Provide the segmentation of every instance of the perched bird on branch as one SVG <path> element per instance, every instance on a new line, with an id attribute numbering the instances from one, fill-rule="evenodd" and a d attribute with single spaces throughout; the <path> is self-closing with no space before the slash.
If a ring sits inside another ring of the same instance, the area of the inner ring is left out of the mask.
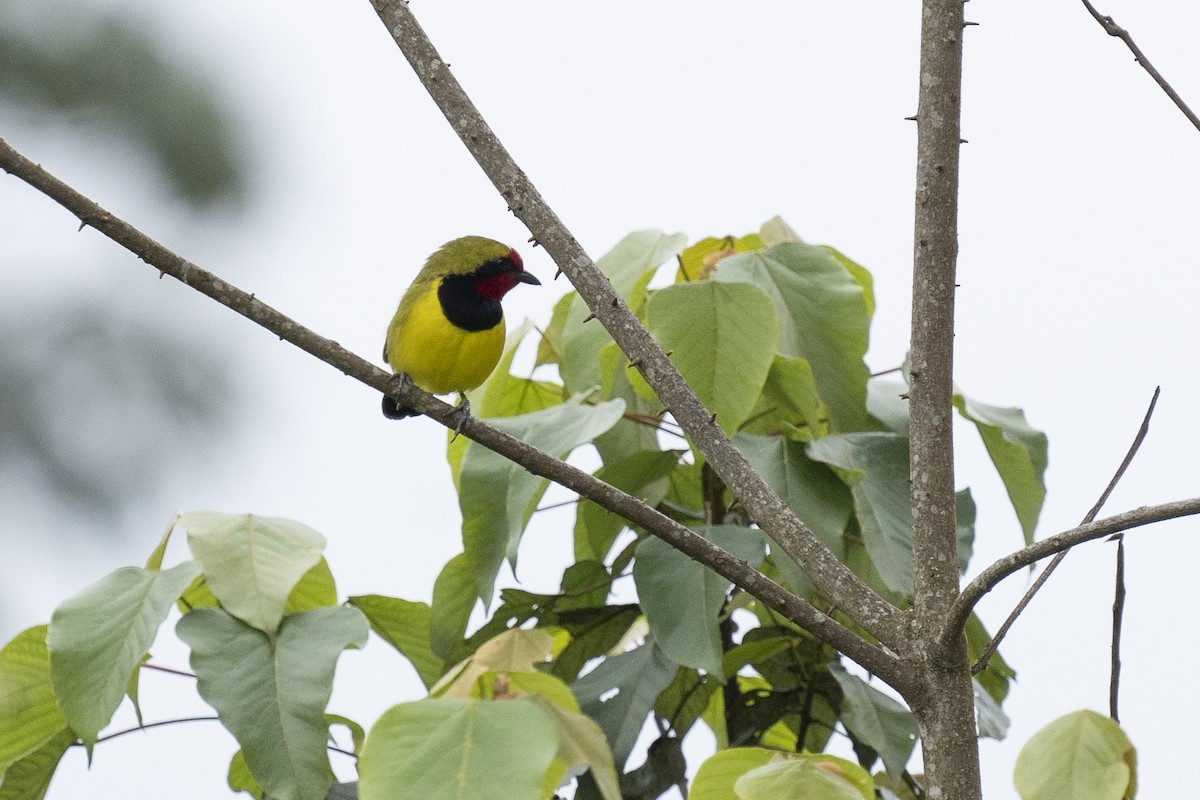
<path id="1" fill-rule="evenodd" d="M 383 358 L 400 377 L 433 394 L 459 393 L 462 419 L 469 415 L 470 406 L 464 393 L 482 384 L 494 369 L 503 351 L 505 328 L 501 299 L 519 283 L 540 285 L 539 279 L 523 269 L 523 262 L 515 250 L 499 242 L 479 236 L 467 236 L 449 242 L 432 254 L 405 293 L 387 330 Z M 383 414 L 391 420 L 417 415 L 417 411 L 399 406 L 391 397 L 385 396 L 382 402 Z"/>

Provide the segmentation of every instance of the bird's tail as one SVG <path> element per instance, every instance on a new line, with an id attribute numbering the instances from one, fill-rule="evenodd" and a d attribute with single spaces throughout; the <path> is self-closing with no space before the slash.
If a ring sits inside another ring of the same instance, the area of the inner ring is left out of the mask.
<path id="1" fill-rule="evenodd" d="M 382 399 L 382 410 L 383 414 L 386 418 L 395 420 L 419 415 L 419 412 L 414 409 L 407 407 L 400 407 L 392 397 L 384 396 Z"/>

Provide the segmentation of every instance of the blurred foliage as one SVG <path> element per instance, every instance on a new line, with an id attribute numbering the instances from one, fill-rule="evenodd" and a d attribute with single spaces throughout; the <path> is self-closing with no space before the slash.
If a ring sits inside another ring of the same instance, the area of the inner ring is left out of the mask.
<path id="1" fill-rule="evenodd" d="M 99 307 L 67 302 L 0 322 L 0 421 L 0 475 L 41 480 L 63 499 L 95 511 L 115 511 L 125 501 L 153 486 L 182 439 L 207 434 L 216 427 L 231 386 L 226 370 L 215 356 L 171 330 Z"/>
<path id="2" fill-rule="evenodd" d="M 165 324 L 148 321 L 144 312 L 124 304 L 60 293 L 31 308 L 3 308 L 0 321 L 0 476 L 20 479 L 13 486 L 44 486 L 57 494 L 56 500 L 94 512 L 113 513 L 157 484 L 170 457 L 191 437 L 212 435 L 231 390 L 229 368 Z M 243 137 L 214 86 L 156 41 L 154 28 L 136 17 L 83 4 L 0 0 L 0 104 L 5 117 L 28 126 L 78 131 L 84 143 L 111 138 L 150 161 L 170 195 L 195 208 L 242 203 L 248 194 Z"/>
<path id="3" fill-rule="evenodd" d="M 196 207 L 243 198 L 246 192 L 244 156 L 227 110 L 204 79 L 167 57 L 150 32 L 131 21 L 75 3 L 46 5 L 0 1 L 0 100 L 33 111 L 36 118 L 111 129 L 117 136 L 135 144 L 154 161 L 173 191 Z"/>

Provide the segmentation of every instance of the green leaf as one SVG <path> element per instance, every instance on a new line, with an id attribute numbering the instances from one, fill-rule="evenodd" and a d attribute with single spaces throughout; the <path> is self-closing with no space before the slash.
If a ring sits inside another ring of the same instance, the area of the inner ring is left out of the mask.
<path id="1" fill-rule="evenodd" d="M 485 419 L 514 416 L 544 409 L 563 402 L 564 392 L 561 386 L 545 381 L 517 377 L 511 374 L 512 362 L 519 346 L 534 325 L 526 320 L 508 335 L 502 356 L 496 367 L 483 385 L 469 395 L 479 417 Z"/>
<path id="2" fill-rule="evenodd" d="M 359 800 L 391 800 L 402 797 L 419 797 L 423 800 L 469 800 L 494 797 L 509 800 L 541 800 L 544 777 L 559 747 L 555 727 L 547 712 L 531 701 L 489 701 L 430 698 L 391 707 L 371 728 L 359 763 Z"/>
<path id="3" fill-rule="evenodd" d="M 509 629 L 479 647 L 472 659 L 473 663 L 490 670 L 514 672 L 533 671 L 546 667 L 554 652 L 554 636 L 544 629 Z"/>
<path id="4" fill-rule="evenodd" d="M 636 313 L 642 304 L 640 297 L 630 297 L 636 287 L 643 286 L 660 265 L 677 254 L 687 242 L 683 234 L 668 235 L 658 230 L 646 230 L 629 234 L 609 252 L 597 261 L 597 267 L 608 277 L 619 296 L 625 299 Z M 598 321 L 583 322 L 590 312 L 578 295 L 573 293 L 559 302 L 566 304 L 561 350 L 557 351 L 560 357 L 560 373 L 569 394 L 585 393 L 602 383 L 598 354 L 613 339 Z"/>
<path id="5" fill-rule="evenodd" d="M 576 293 L 571 292 L 559 298 L 554 304 L 550 320 L 543 329 L 539 342 L 534 364 L 535 368 L 543 365 L 560 363 L 561 357 L 564 347 L 564 336 L 567 317 L 571 309 L 573 302 L 581 302 Z"/>
<path id="6" fill-rule="evenodd" d="M 146 569 L 151 570 L 157 570 L 161 569 L 163 559 L 172 534 L 179 517 L 177 512 L 172 518 L 162 538 L 149 557 L 146 564 Z"/>
<path id="7" fill-rule="evenodd" d="M 751 283 L 764 290 L 775 305 L 779 323 L 779 354 L 791 358 L 804 358 L 811 364 L 819 394 L 828 410 L 831 427 L 836 432 L 868 430 L 875 427 L 866 411 L 866 388 L 869 374 L 863 359 L 868 346 L 870 315 L 864 289 L 831 252 L 823 248 L 801 243 L 783 243 L 762 251 L 732 256 L 721 261 L 715 275 L 717 281 Z"/>
<path id="8" fill-rule="evenodd" d="M 623 767 L 631 752 L 647 716 L 653 708 L 656 697 L 672 683 L 678 665 L 668 659 L 655 642 L 648 642 L 632 650 L 603 660 L 595 669 L 575 682 L 571 687 L 584 713 L 596 721 L 604 731 L 619 768 Z"/>
<path id="9" fill-rule="evenodd" d="M 688 667 L 680 667 L 668 688 L 661 693 L 655 703 L 655 712 L 665 720 L 678 737 L 684 737 L 707 707 L 713 693 L 721 686 L 715 679 L 701 675 L 695 669 Z M 731 674 L 736 670 L 730 670 L 727 661 L 725 667 L 727 674 Z"/>
<path id="10" fill-rule="evenodd" d="M 731 582 L 657 538 L 649 537 L 638 545 L 633 574 L 641 606 L 657 643 L 675 663 L 704 670 L 723 682 L 722 647 L 718 624 Z M 696 528 L 695 532 L 756 568 L 765 559 L 766 539 L 761 530 L 733 525 Z"/>
<path id="11" fill-rule="evenodd" d="M 868 384 L 867 408 L 871 415 L 882 422 L 892 432 L 908 436 L 910 426 L 908 393 L 910 388 L 904 382 L 877 378 L 872 378 Z"/>
<path id="12" fill-rule="evenodd" d="M 47 625 L 39 625 L 21 632 L 0 650 L 0 721 L 0 776 L 4 776 L 9 766 L 40 751 L 65 733 L 70 733 L 66 719 L 56 703 L 51 681 L 50 659 L 46 644 Z M 76 738 L 71 732 L 70 742 Z"/>
<path id="13" fill-rule="evenodd" d="M 902 703 L 876 689 L 858 677 L 847 672 L 841 664 L 835 661 L 827 667 L 843 691 L 842 722 L 858 741 L 867 745 L 878 753 L 890 775 L 898 777 L 903 775 L 919 735 L 919 728 L 915 717 Z"/>
<path id="14" fill-rule="evenodd" d="M 336 783 L 331 786 L 328 792 L 326 800 L 358 800 L 358 782 L 356 781 L 341 783 Z"/>
<path id="15" fill-rule="evenodd" d="M 1014 783 L 1022 800 L 1125 800 L 1133 797 L 1136 783 L 1136 751 L 1119 724 L 1109 718 L 1090 710 L 1081 710 L 1059 718 L 1036 733 L 1020 751 L 1014 769 Z"/>
<path id="16" fill-rule="evenodd" d="M 198 609 L 184 616 L 177 626 L 177 634 L 192 648 L 190 663 L 197 676 L 198 689 L 242 747 L 249 770 L 266 794 L 279 800 L 323 800 L 333 778 L 326 752 L 328 729 L 324 714 L 331 690 L 336 661 L 346 646 L 363 647 L 369 628 L 363 613 L 349 607 L 330 607 L 286 615 L 273 638 L 219 609 Z"/>
<path id="17" fill-rule="evenodd" d="M 734 785 L 739 778 L 752 770 L 763 766 L 774 759 L 782 758 L 782 754 L 765 748 L 755 747 L 738 747 L 719 751 L 702 762 L 691 783 L 688 800 L 735 800 Z"/>
<path id="18" fill-rule="evenodd" d="M 410 660 L 426 688 L 432 686 L 443 673 L 443 659 L 433 652 L 431 645 L 431 612 L 428 604 L 377 595 L 351 596 L 347 601 L 365 614 L 373 631 Z"/>
<path id="19" fill-rule="evenodd" d="M 435 580 L 430 613 L 430 647 L 435 655 L 445 660 L 453 648 L 463 641 L 471 612 L 477 601 L 473 566 L 465 554 L 460 553 L 447 562 Z"/>
<path id="20" fill-rule="evenodd" d="M 89 748 L 95 743 L 99 730 L 107 724 L 124 697 L 132 674 L 152 644 L 171 607 L 199 571 L 195 562 L 188 561 L 164 571 L 127 567 L 119 569 L 62 603 L 54 612 L 47 637 L 55 695 L 71 727 Z"/>
<path id="21" fill-rule="evenodd" d="M 339 725 L 344 727 L 349 731 L 352 742 L 352 752 L 357 755 L 361 754 L 362 748 L 365 742 L 365 731 L 361 725 L 355 721 L 341 715 L 326 713 L 325 717 L 327 724 L 331 727 L 335 725 Z"/>
<path id="22" fill-rule="evenodd" d="M 761 395 L 741 430 L 746 433 L 774 435 L 782 433 L 802 441 L 810 441 L 827 433 L 820 400 L 817 394 L 811 365 L 804 359 L 775 356 Z"/>
<path id="23" fill-rule="evenodd" d="M 564 571 L 560 584 L 560 594 L 554 597 L 554 610 L 559 613 L 582 609 L 592 609 L 605 606 L 613 579 L 602 563 L 592 560 L 578 560 Z"/>
<path id="24" fill-rule="evenodd" d="M 907 437 L 891 433 L 871 432 L 828 436 L 807 444 L 809 458 L 824 462 L 845 471 L 845 479 L 849 481 L 866 549 L 874 566 L 890 591 L 912 596 L 913 578 L 911 506 L 909 479 L 909 443 Z"/>
<path id="25" fill-rule="evenodd" d="M 47 740 L 36 749 L 26 754 L 9 766 L 0 778 L 0 800 L 42 800 L 47 792 L 51 780 L 59 762 L 65 753 L 76 740 L 75 733 L 65 728 Z"/>
<path id="26" fill-rule="evenodd" d="M 239 749 L 232 758 L 227 773 L 227 783 L 230 789 L 235 792 L 245 792 L 257 800 L 262 800 L 264 795 L 262 788 L 252 776 L 246 763 L 243 751 Z"/>
<path id="27" fill-rule="evenodd" d="M 595 477 L 621 490 L 638 497 L 652 507 L 656 506 L 666 494 L 669 485 L 667 477 L 678 466 L 680 451 L 656 450 L 638 452 L 612 464 L 606 464 L 595 473 Z M 588 500 L 581 498 L 578 507 L 575 526 L 575 552 L 577 560 L 604 561 L 618 534 L 628 523 L 621 517 Z"/>
<path id="28" fill-rule="evenodd" d="M 1011 683 L 1017 673 L 1004 659 L 1000 653 L 996 652 L 990 658 L 984 669 L 975 677 L 997 703 L 1002 703 L 1009 691 Z M 976 614 L 972 613 L 969 617 L 965 627 L 969 660 L 973 663 L 982 655 L 984 649 L 992 638 Z"/>
<path id="29" fill-rule="evenodd" d="M 973 552 L 977 508 L 969 488 L 956 492 L 956 545 L 957 555 L 961 571 L 965 572 Z"/>
<path id="30" fill-rule="evenodd" d="M 636 604 L 599 606 L 595 608 L 565 611 L 557 615 L 557 623 L 571 633 L 571 641 L 555 661 L 551 672 L 566 681 L 575 680 L 586 663 L 593 658 L 606 654 L 616 646 L 640 617 L 640 609 Z"/>
<path id="31" fill-rule="evenodd" d="M 1004 484 L 1022 528 L 1026 545 L 1031 543 L 1046 494 L 1044 475 L 1047 465 L 1048 440 L 1045 434 L 1030 427 L 1021 409 L 992 406 L 972 400 L 959 393 L 954 396 L 954 405 L 965 418 L 975 423 L 985 446 Z"/>
<path id="32" fill-rule="evenodd" d="M 764 245 L 760 236 L 755 233 L 741 238 L 729 236 L 719 238 L 709 237 L 700 240 L 685 249 L 678 257 L 679 265 L 675 279 L 676 283 L 708 280 L 718 261 L 730 255 L 762 249 Z"/>
<path id="33" fill-rule="evenodd" d="M 646 419 L 652 419 L 662 414 L 662 406 L 636 370 L 632 368 L 628 359 L 613 341 L 600 350 L 598 357 L 602 379 L 600 394 L 601 399 L 623 399 L 626 403 L 626 417 L 618 421 L 614 427 L 597 438 L 594 443 L 604 464 L 614 464 L 636 453 L 661 449 L 655 428 L 639 419 L 633 419 L 633 415 Z M 644 397 L 638 394 L 644 388 Z"/>
<path id="34" fill-rule="evenodd" d="M 142 666 L 149 658 L 149 654 L 144 654 L 138 664 L 131 672 L 125 691 L 126 696 L 130 699 L 139 726 L 145 725 L 140 705 L 139 694 L 140 677 Z"/>
<path id="35" fill-rule="evenodd" d="M 529 472 L 519 465 L 482 446 L 472 443 L 467 450 L 462 463 L 459 501 L 462 514 L 464 553 L 473 570 L 476 596 L 490 603 L 494 589 L 495 578 L 506 556 L 515 565 L 518 545 L 524 529 L 548 483 L 546 479 Z M 579 445 L 587 443 L 614 425 L 626 406 L 619 400 L 584 406 L 581 398 L 573 398 L 567 402 L 545 410 L 521 416 L 492 420 L 494 426 L 555 457 L 563 458 Z"/>
<path id="36" fill-rule="evenodd" d="M 213 512 L 188 512 L 180 516 L 178 525 L 187 531 L 189 547 L 202 568 L 209 588 L 224 609 L 253 627 L 272 634 L 277 629 L 293 588 L 319 560 L 326 541 L 319 533 L 295 521 L 247 514 L 229 514 Z"/>
<path id="37" fill-rule="evenodd" d="M 338 605 L 336 585 L 326 559 L 322 556 L 315 565 L 303 574 L 290 593 L 285 608 L 285 614 Z"/>
<path id="38" fill-rule="evenodd" d="M 621 795 L 628 800 L 654 800 L 673 786 L 685 786 L 687 764 L 682 752 L 681 739 L 663 734 L 649 744 L 645 761 L 642 765 L 623 775 L 620 781 Z"/>
<path id="39" fill-rule="evenodd" d="M 803 243 L 802 239 L 799 235 L 781 216 L 777 215 L 760 226 L 760 236 L 765 246 L 769 247 L 786 242 L 794 242 Z"/>
<path id="40" fill-rule="evenodd" d="M 980 738 L 991 738 L 999 741 L 1006 737 L 1010 724 L 1010 719 L 1003 711 L 1000 703 L 991 696 L 978 678 L 973 678 L 974 697 L 978 734 Z"/>
<path id="41" fill-rule="evenodd" d="M 773 362 L 778 338 L 778 324 L 770 299 L 761 289 L 742 283 L 724 283 L 708 281 L 701 283 L 677 284 L 655 292 L 647 302 L 647 327 L 660 346 L 671 354 L 671 360 L 708 409 L 717 415 L 717 423 L 732 434 L 748 417 L 762 391 Z"/>
<path id="42" fill-rule="evenodd" d="M 854 508 L 851 492 L 826 465 L 808 458 L 803 444 L 780 437 L 773 437 L 739 434 L 733 439 L 735 444 L 762 478 L 830 550 L 836 553 L 841 552 L 844 531 Z"/>
<path id="43" fill-rule="evenodd" d="M 739 778 L 733 786 L 738 800 L 875 800 L 874 784 L 870 775 L 857 764 L 828 754 L 803 754 L 786 760 L 768 764 L 753 770 Z"/>
<path id="44" fill-rule="evenodd" d="M 832 255 L 850 274 L 858 284 L 862 287 L 869 317 L 873 317 L 874 311 L 876 306 L 874 292 L 873 278 L 870 271 L 831 246 L 823 245 L 821 247 Z"/>
<path id="45" fill-rule="evenodd" d="M 540 696 L 535 695 L 530 697 L 551 719 L 557 732 L 558 748 L 556 757 L 568 767 L 586 766 L 590 770 L 604 800 L 621 800 L 621 792 L 612 754 L 603 731 L 596 722 L 583 714 L 566 709 Z"/>

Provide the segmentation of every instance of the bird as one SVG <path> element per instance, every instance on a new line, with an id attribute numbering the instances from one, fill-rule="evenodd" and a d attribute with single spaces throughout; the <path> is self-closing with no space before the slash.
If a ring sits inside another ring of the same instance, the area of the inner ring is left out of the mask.
<path id="1" fill-rule="evenodd" d="M 524 268 L 522 259 L 512 247 L 482 236 L 466 236 L 448 242 L 430 256 L 404 294 L 387 330 L 382 357 L 402 382 L 409 381 L 430 394 L 460 393 L 458 429 L 471 411 L 465 392 L 481 385 L 494 370 L 502 354 L 506 334 L 501 299 L 519 283 L 540 285 L 540 281 Z M 384 416 L 392 420 L 418 415 L 415 409 L 399 406 L 393 398 L 385 395 L 381 403 Z"/>

